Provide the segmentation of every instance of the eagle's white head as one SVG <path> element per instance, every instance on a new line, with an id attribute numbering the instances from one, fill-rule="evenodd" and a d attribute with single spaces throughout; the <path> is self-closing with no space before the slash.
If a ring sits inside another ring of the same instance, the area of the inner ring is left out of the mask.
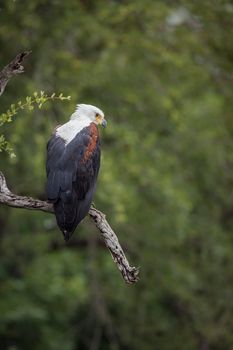
<path id="1" fill-rule="evenodd" d="M 99 109 L 99 108 L 92 105 L 82 104 L 78 104 L 76 109 L 74 113 L 71 116 L 70 120 L 86 120 L 90 122 L 93 122 L 98 125 L 99 124 L 100 124 L 105 127 L 106 127 L 107 123 L 107 121 L 105 120 L 103 111 Z"/>
<path id="2" fill-rule="evenodd" d="M 106 128 L 107 122 L 104 117 L 104 113 L 98 108 L 92 105 L 83 104 L 79 104 L 76 109 L 74 113 L 71 115 L 70 120 L 66 123 L 60 126 L 56 129 L 56 135 L 63 139 L 64 140 L 66 145 L 84 128 L 89 126 L 91 123 L 95 123 L 97 125 L 101 125 Z"/>

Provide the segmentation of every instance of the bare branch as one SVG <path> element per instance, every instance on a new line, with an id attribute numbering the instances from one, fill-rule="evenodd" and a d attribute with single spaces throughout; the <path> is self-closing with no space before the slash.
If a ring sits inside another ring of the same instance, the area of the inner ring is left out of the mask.
<path id="1" fill-rule="evenodd" d="M 22 64 L 23 60 L 32 52 L 29 51 L 24 51 L 16 56 L 13 60 L 0 71 L 0 96 L 2 95 L 9 80 L 15 75 L 20 74 L 24 72 L 24 68 Z"/>
<path id="2" fill-rule="evenodd" d="M 100 232 L 105 244 L 109 250 L 113 259 L 121 273 L 126 283 L 134 283 L 138 281 L 139 269 L 130 266 L 122 248 L 116 235 L 108 223 L 104 214 L 100 211 L 93 207 L 91 207 L 89 211 L 89 215 L 94 221 L 97 227 Z M 39 210 L 50 213 L 54 212 L 52 204 L 45 201 L 43 201 L 29 197 L 23 196 L 19 196 L 13 193 L 8 189 L 5 178 L 2 172 L 0 172 L 0 203 L 4 204 L 11 207 L 28 209 L 33 210 Z"/>

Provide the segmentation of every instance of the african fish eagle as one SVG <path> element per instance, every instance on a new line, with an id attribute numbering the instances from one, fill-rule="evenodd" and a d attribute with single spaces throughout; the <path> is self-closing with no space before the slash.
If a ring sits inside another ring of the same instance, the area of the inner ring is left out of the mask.
<path id="1" fill-rule="evenodd" d="M 107 123 L 104 117 L 104 113 L 98 108 L 94 106 L 85 104 L 79 104 L 67 123 L 56 128 L 47 145 L 47 160 L 46 164 L 47 180 L 47 197 L 49 201 L 53 203 L 57 223 L 67 242 L 77 226 L 87 214 L 90 208 L 95 188 L 100 165 L 100 144 L 98 128 L 99 123 L 105 128 Z"/>

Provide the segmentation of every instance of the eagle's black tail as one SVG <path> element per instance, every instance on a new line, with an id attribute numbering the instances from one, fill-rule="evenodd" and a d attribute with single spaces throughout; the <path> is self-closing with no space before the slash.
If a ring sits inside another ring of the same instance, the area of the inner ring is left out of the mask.
<path id="1" fill-rule="evenodd" d="M 83 200 L 79 200 L 75 190 L 70 191 L 61 192 L 60 197 L 54 204 L 54 209 L 57 222 L 60 229 L 63 233 L 65 241 L 68 241 L 72 235 L 78 225 L 84 218 L 87 215 L 90 208 L 92 197 L 92 191 L 89 191 Z"/>

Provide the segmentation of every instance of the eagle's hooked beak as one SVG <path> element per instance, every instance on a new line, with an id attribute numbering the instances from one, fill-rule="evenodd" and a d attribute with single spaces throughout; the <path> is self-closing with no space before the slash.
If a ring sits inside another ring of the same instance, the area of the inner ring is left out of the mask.
<path id="1" fill-rule="evenodd" d="M 106 119 L 103 119 L 101 125 L 105 128 L 107 126 L 107 122 Z"/>

